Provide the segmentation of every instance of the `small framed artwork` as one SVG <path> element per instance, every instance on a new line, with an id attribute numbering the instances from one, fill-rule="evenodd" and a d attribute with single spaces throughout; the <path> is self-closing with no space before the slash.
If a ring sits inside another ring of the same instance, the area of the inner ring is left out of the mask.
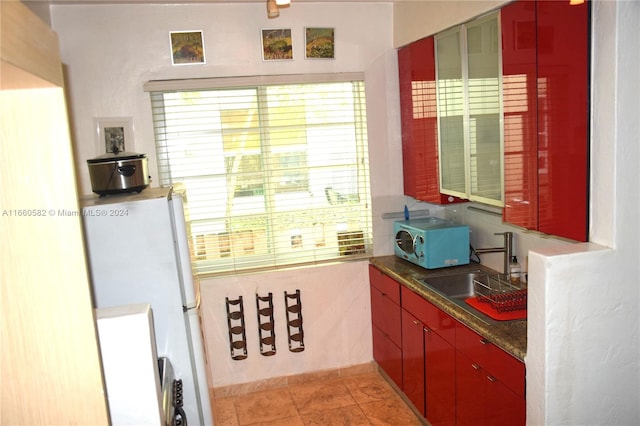
<path id="1" fill-rule="evenodd" d="M 182 65 L 205 64 L 205 56 L 203 38 L 203 31 L 176 31 L 174 32 L 170 32 L 170 41 L 172 65 Z"/>
<path id="2" fill-rule="evenodd" d="M 278 60 L 293 60 L 292 32 L 291 29 L 261 29 L 261 35 L 263 60 L 267 61 Z"/>
<path id="3" fill-rule="evenodd" d="M 134 146 L 132 119 L 129 117 L 115 117 L 111 118 L 94 118 L 96 133 L 96 150 L 99 155 L 111 153 L 116 154 L 123 152 L 134 152 Z"/>
<path id="4" fill-rule="evenodd" d="M 305 30 L 305 58 L 310 59 L 335 59 L 335 42 L 334 35 L 335 33 L 334 28 L 309 28 L 308 26 Z"/>

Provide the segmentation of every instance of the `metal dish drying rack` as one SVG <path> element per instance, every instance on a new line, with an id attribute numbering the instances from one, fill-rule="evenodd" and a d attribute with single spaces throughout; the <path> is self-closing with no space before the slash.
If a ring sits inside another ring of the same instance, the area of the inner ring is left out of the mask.
<path id="1" fill-rule="evenodd" d="M 527 288 L 519 279 L 517 283 L 510 281 L 509 276 L 501 275 L 485 275 L 483 280 L 477 279 L 473 280 L 475 294 L 478 301 L 483 303 L 487 303 L 500 313 L 526 309 L 527 305 Z"/>

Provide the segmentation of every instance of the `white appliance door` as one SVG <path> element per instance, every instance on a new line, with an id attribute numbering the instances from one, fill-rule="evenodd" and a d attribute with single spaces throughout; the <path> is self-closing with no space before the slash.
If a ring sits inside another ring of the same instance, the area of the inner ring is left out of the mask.
<path id="1" fill-rule="evenodd" d="M 201 402 L 199 409 L 201 409 L 200 416 L 201 416 L 203 425 L 213 425 L 213 420 L 211 408 L 207 378 L 207 370 L 205 352 L 202 331 L 201 333 L 200 313 L 199 309 L 190 309 L 185 314 L 185 319 L 190 332 L 192 352 L 192 356 L 191 360 L 194 373 L 194 382 L 195 390 Z"/>
<path id="2" fill-rule="evenodd" d="M 97 309 L 95 313 L 104 375 L 107 391 L 111 421 L 113 425 L 165 425 L 165 421 L 160 392 L 160 384 L 153 321 L 150 304 L 139 304 Z"/>
<path id="3" fill-rule="evenodd" d="M 184 277 L 180 263 L 175 234 L 174 215 L 170 188 L 149 188 L 138 194 L 99 198 L 82 199 L 85 235 L 96 308 L 139 303 L 149 303 L 154 313 L 158 357 L 167 357 L 173 365 L 176 377 L 183 380 L 184 408 L 189 424 L 196 425 L 213 424 L 203 418 L 203 406 L 210 413 L 209 399 L 200 392 L 200 381 L 206 382 L 206 372 L 194 370 L 192 345 L 202 345 L 200 337 L 194 338 L 186 320 L 183 307 Z"/>
<path id="4" fill-rule="evenodd" d="M 203 425 L 213 425 L 211 409 L 209 402 L 209 393 L 207 380 L 206 359 L 200 320 L 200 301 L 199 282 L 194 276 L 191 262 L 189 242 L 190 234 L 190 225 L 188 221 L 184 200 L 180 193 L 173 193 L 171 202 L 174 221 L 174 232 L 176 243 L 176 251 L 182 285 L 181 287 L 183 307 L 185 314 L 185 322 L 192 352 L 191 357 L 195 390 L 201 403 L 199 407 Z"/>
<path id="5" fill-rule="evenodd" d="M 199 287 L 198 281 L 194 278 L 190 255 L 189 238 L 191 237 L 190 232 L 190 224 L 188 223 L 185 211 L 186 207 L 182 196 L 178 193 L 172 193 L 171 201 L 176 249 L 176 253 L 180 276 L 182 283 L 181 290 L 183 306 L 187 309 L 198 308 L 200 300 Z"/>

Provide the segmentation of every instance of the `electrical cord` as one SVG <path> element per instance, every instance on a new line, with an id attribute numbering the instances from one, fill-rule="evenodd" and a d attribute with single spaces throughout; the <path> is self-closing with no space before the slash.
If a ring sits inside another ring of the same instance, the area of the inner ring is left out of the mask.
<path id="1" fill-rule="evenodd" d="M 471 262 L 479 264 L 481 263 L 481 261 L 478 254 L 476 252 L 474 248 L 470 244 L 470 251 L 469 258 Z"/>

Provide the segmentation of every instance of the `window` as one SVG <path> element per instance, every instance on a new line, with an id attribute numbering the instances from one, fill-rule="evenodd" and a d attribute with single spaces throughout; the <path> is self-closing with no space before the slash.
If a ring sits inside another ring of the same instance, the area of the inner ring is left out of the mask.
<path id="1" fill-rule="evenodd" d="M 194 265 L 198 273 L 213 273 L 275 267 L 371 255 L 371 222 L 364 86 L 362 79 L 343 78 L 311 83 L 306 76 L 292 76 L 295 82 L 264 81 L 270 77 L 260 78 L 260 84 L 255 84 L 256 78 L 217 79 L 149 82 L 144 87 L 151 95 L 160 184 L 164 186 L 180 184 L 186 188 L 191 227 Z"/>

